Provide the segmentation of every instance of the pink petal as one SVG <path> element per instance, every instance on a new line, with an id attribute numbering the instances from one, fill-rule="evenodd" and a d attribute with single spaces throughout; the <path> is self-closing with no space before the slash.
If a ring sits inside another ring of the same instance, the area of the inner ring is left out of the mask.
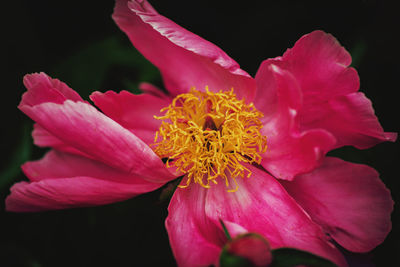
<path id="1" fill-rule="evenodd" d="M 244 98 L 251 102 L 254 96 L 255 84 L 253 80 L 247 73 L 240 69 L 238 64 L 219 48 L 211 43 L 184 29 L 156 12 L 147 1 L 135 1 L 119 0 L 115 7 L 113 17 L 118 26 L 126 33 L 135 47 L 150 61 L 161 70 L 167 90 L 174 96 L 186 92 L 193 86 L 202 91 L 208 85 L 212 91 L 229 90 L 233 87 L 240 98 Z"/>
<path id="2" fill-rule="evenodd" d="M 367 148 L 383 141 L 394 141 L 396 137 L 394 133 L 385 133 L 376 118 L 370 102 L 364 95 L 354 93 L 359 90 L 359 78 L 355 69 L 349 67 L 351 60 L 351 56 L 332 35 L 319 31 L 315 31 L 304 36 L 278 60 L 278 65 L 293 74 L 299 84 L 303 94 L 303 106 L 299 114 L 302 130 L 322 128 L 331 132 L 337 140 L 336 147 L 351 145 L 361 148 Z"/>
<path id="3" fill-rule="evenodd" d="M 308 106 L 328 100 L 336 96 L 344 95 L 358 91 L 359 87 L 359 80 L 357 72 L 353 68 L 349 68 L 351 61 L 351 56 L 332 35 L 324 33 L 323 31 L 315 31 L 304 36 L 298 40 L 292 49 L 288 49 L 283 55 L 282 60 L 289 71 L 295 76 L 301 87 L 304 97 L 304 105 Z"/>
<path id="4" fill-rule="evenodd" d="M 32 132 L 32 136 L 34 141 L 34 144 L 40 147 L 51 147 L 58 150 L 78 155 L 85 156 L 90 158 L 90 156 L 67 144 L 62 141 L 54 136 L 37 123 L 34 123 L 34 128 Z"/>
<path id="5" fill-rule="evenodd" d="M 209 219 L 214 220 L 223 219 L 237 224 L 242 226 L 250 232 L 258 233 L 265 237 L 270 243 L 272 248 L 287 247 L 302 249 L 321 256 L 331 260 L 340 266 L 345 266 L 347 265 L 339 251 L 328 241 L 320 226 L 314 223 L 311 219 L 276 180 L 265 172 L 253 166 L 247 166 L 252 172 L 250 179 L 236 178 L 239 187 L 238 191 L 231 193 L 226 191 L 225 183 L 222 181 L 217 185 L 213 185 L 207 191 L 205 212 Z M 196 205 L 200 205 L 195 202 L 191 202 L 192 208 Z M 193 214 L 197 216 L 201 216 L 201 214 Z"/>
<path id="6" fill-rule="evenodd" d="M 107 93 L 96 92 L 92 93 L 90 97 L 97 107 L 99 107 L 106 115 L 114 120 L 124 127 L 131 131 L 146 143 L 150 144 L 154 143 L 155 132 L 160 128 L 161 121 L 154 118 L 154 116 L 161 116 L 160 110 L 170 104 L 170 99 L 166 97 L 162 98 L 147 94 L 135 95 L 126 91 L 121 91 L 119 94 L 112 91 L 105 92 Z"/>
<path id="7" fill-rule="evenodd" d="M 49 132 L 64 143 L 75 148 L 97 160 L 126 172 L 134 173 L 152 181 L 165 182 L 175 177 L 166 168 L 158 156 L 144 143 L 137 137 L 129 131 L 88 104 L 83 102 L 74 102 L 67 100 L 62 104 L 48 103 L 44 103 L 34 106 L 20 105 L 19 108 Z"/>
<path id="8" fill-rule="evenodd" d="M 362 93 L 353 93 L 337 97 L 328 101 L 322 105 L 315 105 L 306 112 L 302 113 L 303 128 L 323 128 L 334 134 L 338 141 L 335 147 L 347 145 L 352 145 L 358 148 L 363 149 L 373 146 L 383 141 L 395 141 L 397 137 L 397 133 L 385 133 L 374 114 L 371 101 Z"/>
<path id="9" fill-rule="evenodd" d="M 48 179 L 79 177 L 88 177 L 120 183 L 135 184 L 145 184 L 150 183 L 139 176 L 116 169 L 97 161 L 80 156 L 53 150 L 49 152 L 40 160 L 27 162 L 21 166 L 24 173 L 32 182 Z"/>
<path id="10" fill-rule="evenodd" d="M 44 73 L 39 73 L 29 74 L 24 76 L 23 83 L 28 90 L 25 94 L 24 92 L 20 105 L 27 105 L 32 106 L 43 103 L 48 102 L 52 102 L 61 104 L 67 99 L 75 101 L 83 101 L 79 94 L 70 88 L 64 83 L 57 79 L 53 79 Z"/>
<path id="11" fill-rule="evenodd" d="M 229 233 L 232 238 L 236 237 L 236 236 L 248 233 L 250 232 L 242 226 L 238 224 L 225 220 L 223 220 L 223 222 Z"/>
<path id="12" fill-rule="evenodd" d="M 172 249 L 179 266 L 204 266 L 218 262 L 218 252 L 227 241 L 219 222 L 220 219 L 224 221 L 225 225 L 234 236 L 245 231 L 257 233 L 267 238 L 273 248 L 284 247 L 292 247 L 308 251 L 329 259 L 341 266 L 347 266 L 342 255 L 327 239 L 320 226 L 314 223 L 302 209 L 276 180 L 265 172 L 252 166 L 247 166 L 252 172 L 252 176 L 248 179 L 236 178 L 240 189 L 233 193 L 228 192 L 223 181 L 206 189 L 196 184 L 192 184 L 189 188 L 183 189 L 178 188 L 171 200 L 168 217 L 166 223 Z"/>
<path id="13" fill-rule="evenodd" d="M 207 220 L 205 212 L 205 201 L 207 190 L 195 184 L 185 189 L 177 188 L 172 198 L 168 209 L 169 213 L 165 223 L 168 233 L 171 247 L 178 266 L 208 266 L 217 263 L 221 250 L 226 241 L 223 232 L 211 221 Z"/>
<path id="14" fill-rule="evenodd" d="M 310 215 L 314 221 L 323 226 L 324 230 L 332 236 L 340 245 L 349 250 L 356 252 L 366 252 L 374 248 L 384 240 L 391 228 L 390 215 L 393 209 L 393 203 L 389 191 L 381 181 L 377 172 L 373 169 L 365 165 L 351 163 L 335 158 L 327 157 L 321 167 L 310 173 L 299 176 L 294 180 L 290 182 L 283 182 L 283 184 L 291 195 Z"/>
<path id="15" fill-rule="evenodd" d="M 50 178 L 31 183 L 25 182 L 18 183 L 11 187 L 11 193 L 6 199 L 6 210 L 16 212 L 34 212 L 46 210 L 63 209 L 68 208 L 89 206 L 102 205 L 128 199 L 140 194 L 155 190 L 163 184 L 145 182 L 144 180 L 138 180 L 137 184 L 120 183 L 83 176 L 79 177 L 50 179 Z"/>
<path id="16" fill-rule="evenodd" d="M 33 183 L 28 183 L 24 182 L 18 183 L 11 188 L 11 195 L 7 198 L 6 203 L 7 210 L 18 212 L 29 212 L 53 209 L 58 209 L 106 204 L 127 199 L 146 192 L 153 191 L 164 184 L 149 182 L 136 175 L 120 171 L 104 164 L 84 157 L 55 151 L 49 151 L 41 160 L 28 162 L 22 165 L 23 171 Z"/>
<path id="17" fill-rule="evenodd" d="M 291 180 L 295 175 L 309 171 L 313 169 L 318 165 L 325 154 L 332 149 L 335 143 L 335 139 L 330 133 L 323 129 L 316 129 L 301 131 L 298 114 L 302 107 L 302 94 L 294 77 L 288 72 L 275 65 L 276 60 L 268 60 L 263 62 L 258 71 L 256 76 L 257 88 L 255 103 L 256 107 L 264 114 L 262 132 L 267 138 L 267 151 L 263 156 L 263 160 L 261 164 L 272 174 L 278 178 Z"/>
<path id="18" fill-rule="evenodd" d="M 157 87 L 152 84 L 145 82 L 141 82 L 139 85 L 139 89 L 146 94 L 149 94 L 160 98 L 164 98 L 168 97 L 161 89 Z"/>
<path id="19" fill-rule="evenodd" d="M 74 101 L 84 102 L 77 92 L 70 88 L 64 83 L 57 79 L 53 79 L 44 73 L 40 73 L 28 74 L 24 76 L 23 82 L 28 91 L 23 94 L 20 106 L 24 105 L 33 106 L 43 103 L 50 102 L 62 104 L 67 99 Z M 64 143 L 58 139 L 39 125 L 35 123 L 32 134 L 35 145 L 42 147 L 53 147 L 60 150 L 82 155 L 85 154 L 78 150 Z"/>

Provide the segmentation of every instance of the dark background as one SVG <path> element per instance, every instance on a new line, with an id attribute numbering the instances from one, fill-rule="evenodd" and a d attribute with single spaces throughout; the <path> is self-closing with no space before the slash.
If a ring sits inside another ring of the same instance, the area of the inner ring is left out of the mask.
<path id="1" fill-rule="evenodd" d="M 42 71 L 67 83 L 85 98 L 94 90 L 136 90 L 139 81 L 149 81 L 162 86 L 157 70 L 144 60 L 130 44 L 125 36 L 111 20 L 114 1 L 7 1 L 2 4 L 1 43 L 6 46 L 2 49 L 1 130 L 0 193 L 0 266 L 23 266 L 36 267 L 59 266 L 175 266 L 164 225 L 168 201 L 159 201 L 160 190 L 120 203 L 97 207 L 28 214 L 14 214 L 4 212 L 4 200 L 14 182 L 25 179 L 18 168 L 20 164 L 29 159 L 39 159 L 46 150 L 33 147 L 30 135 L 32 122 L 16 108 L 25 89 L 22 82 L 23 74 Z M 261 61 L 267 58 L 279 56 L 304 34 L 320 29 L 333 34 L 353 56 L 353 64 L 358 70 L 361 81 L 361 89 L 373 102 L 376 113 L 386 131 L 399 132 L 399 90 L 400 60 L 397 37 L 399 33 L 399 10 L 394 7 L 395 1 L 390 2 L 367 0 L 341 1 L 240 1 L 171 1 L 153 0 L 152 4 L 162 14 L 170 18 L 182 26 L 219 46 L 241 65 L 250 74 L 254 76 Z M 371 165 L 379 171 L 382 179 L 390 190 L 395 201 L 399 203 L 399 143 L 382 143 L 371 149 L 361 151 L 351 148 L 345 148 L 333 153 L 347 160 Z M 371 266 L 371 261 L 377 266 L 398 266 L 399 213 L 396 205 L 392 215 L 393 229 L 384 243 L 367 255 L 348 255 L 354 266 Z"/>

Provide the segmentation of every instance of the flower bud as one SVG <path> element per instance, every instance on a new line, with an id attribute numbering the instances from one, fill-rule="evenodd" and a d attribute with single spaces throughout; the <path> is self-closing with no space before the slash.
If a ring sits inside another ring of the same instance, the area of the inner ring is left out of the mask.
<path id="1" fill-rule="evenodd" d="M 245 234 L 239 235 L 231 241 L 228 242 L 224 247 L 220 256 L 220 267 L 229 266 L 234 266 L 241 267 L 245 266 L 264 267 L 271 265 L 272 259 L 271 249 L 267 240 L 258 234 L 250 233 Z"/>

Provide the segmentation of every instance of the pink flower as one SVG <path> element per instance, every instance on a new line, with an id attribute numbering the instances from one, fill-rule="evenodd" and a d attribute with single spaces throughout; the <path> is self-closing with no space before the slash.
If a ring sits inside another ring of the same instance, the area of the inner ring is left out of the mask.
<path id="1" fill-rule="evenodd" d="M 222 219 L 230 232 L 257 232 L 268 239 L 272 248 L 291 247 L 305 250 L 329 259 L 341 266 L 347 266 L 344 258 L 332 243 L 332 239 L 348 250 L 356 252 L 366 252 L 380 244 L 391 229 L 390 215 L 393 204 L 390 194 L 373 168 L 325 156 L 329 150 L 348 145 L 363 149 L 384 141 L 394 141 L 397 134 L 384 132 L 375 116 L 370 101 L 359 91 L 359 79 L 356 71 L 349 67 L 351 57 L 335 38 L 321 31 L 316 31 L 304 36 L 282 56 L 263 61 L 254 79 L 239 68 L 238 64 L 216 46 L 187 31 L 156 12 L 148 2 L 119 0 L 116 5 L 113 17 L 117 24 L 128 36 L 136 48 L 160 70 L 169 95 L 163 94 L 150 84 L 142 84 L 143 95 L 134 95 L 128 92 L 94 92 L 90 98 L 102 113 L 85 101 L 67 85 L 42 73 L 25 76 L 24 83 L 28 90 L 23 96 L 19 108 L 36 122 L 33 135 L 35 145 L 54 148 L 40 160 L 26 163 L 21 167 L 30 181 L 14 184 L 6 201 L 7 211 L 28 212 L 106 204 L 127 199 L 155 189 L 184 174 L 181 185 L 171 199 L 166 225 L 172 249 L 179 266 L 204 266 L 217 263 L 221 248 L 227 242 L 218 219 Z M 168 160 L 165 165 L 160 157 Z M 158 139 L 153 141 L 157 131 Z"/>

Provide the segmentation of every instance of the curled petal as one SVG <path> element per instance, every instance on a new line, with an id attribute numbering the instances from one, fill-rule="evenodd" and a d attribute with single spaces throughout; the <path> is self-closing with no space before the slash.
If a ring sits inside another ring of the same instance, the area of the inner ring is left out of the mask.
<path id="1" fill-rule="evenodd" d="M 164 79 L 165 86 L 172 96 L 187 92 L 193 85 L 197 90 L 202 90 L 208 85 L 211 90 L 217 91 L 222 90 L 224 91 L 229 90 L 233 87 L 240 98 L 244 98 L 249 101 L 252 101 L 254 96 L 255 84 L 253 80 L 247 73 L 240 69 L 238 64 L 219 48 L 213 44 L 184 29 L 165 17 L 157 13 L 151 5 L 146 1 L 136 1 L 118 0 L 114 10 L 113 18 L 117 24 L 128 36 L 135 47 L 150 61 L 159 68 Z"/>
<path id="2" fill-rule="evenodd" d="M 62 82 L 57 79 L 53 79 L 44 73 L 40 73 L 28 74 L 24 76 L 23 82 L 28 91 L 24 93 L 21 101 L 20 105 L 27 105 L 32 106 L 47 102 L 59 103 L 59 104 L 63 103 L 67 99 L 74 101 L 79 101 L 83 102 L 83 99 L 79 95 L 79 94 Z"/>
<path id="3" fill-rule="evenodd" d="M 327 157 L 319 168 L 310 173 L 301 175 L 297 177 L 291 182 L 283 181 L 282 183 L 291 195 L 310 215 L 314 221 L 323 226 L 324 230 L 341 245 L 348 250 L 356 252 L 366 252 L 374 248 L 384 240 L 391 228 L 390 214 L 393 208 L 393 203 L 389 191 L 380 180 L 377 172 L 369 166 L 351 163 L 335 158 Z"/>
<path id="4" fill-rule="evenodd" d="M 276 177 L 281 179 L 290 180 L 298 174 L 312 170 L 318 165 L 325 154 L 334 147 L 336 140 L 329 132 L 323 129 L 319 129 L 301 130 L 298 114 L 302 107 L 302 94 L 294 77 L 289 72 L 278 67 L 275 63 L 280 63 L 275 60 L 267 60 L 262 63 L 256 75 L 257 89 L 255 105 L 264 115 L 263 121 L 264 125 L 261 131 L 267 138 L 267 151 L 263 156 L 263 160 L 261 164 L 272 174 Z"/>
<path id="5" fill-rule="evenodd" d="M 28 91 L 23 94 L 20 106 L 34 106 L 43 103 L 49 102 L 61 104 L 68 99 L 77 102 L 84 102 L 77 92 L 72 89 L 62 82 L 57 79 L 53 79 L 46 74 L 42 72 L 38 73 L 28 74 L 24 76 L 23 82 Z M 84 153 L 66 144 L 37 124 L 35 124 L 32 134 L 35 145 L 42 147 L 51 147 L 71 153 L 83 155 Z"/>

